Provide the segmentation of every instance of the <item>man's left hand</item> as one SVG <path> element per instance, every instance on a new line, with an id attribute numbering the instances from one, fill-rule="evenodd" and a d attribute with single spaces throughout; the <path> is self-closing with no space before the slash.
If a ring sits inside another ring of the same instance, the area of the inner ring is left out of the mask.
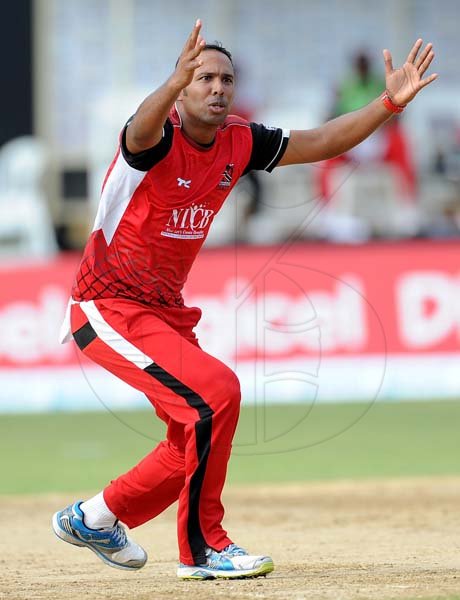
<path id="1" fill-rule="evenodd" d="M 434 54 L 431 43 L 427 44 L 423 51 L 419 54 L 421 48 L 423 43 L 423 39 L 418 39 L 409 53 L 405 63 L 401 68 L 395 70 L 393 67 L 391 53 L 388 49 L 383 50 L 386 74 L 386 89 L 393 103 L 400 106 L 404 105 L 411 101 L 419 91 L 434 81 L 437 77 L 436 73 L 428 76 L 423 79 L 423 76 L 434 58 Z"/>

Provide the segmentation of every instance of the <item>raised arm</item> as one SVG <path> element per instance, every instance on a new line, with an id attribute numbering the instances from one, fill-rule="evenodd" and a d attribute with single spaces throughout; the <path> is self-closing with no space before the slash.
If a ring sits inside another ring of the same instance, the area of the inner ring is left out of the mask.
<path id="1" fill-rule="evenodd" d="M 192 81 L 195 69 L 199 67 L 202 63 L 199 57 L 205 43 L 199 34 L 202 24 L 198 19 L 183 49 L 174 72 L 164 84 L 146 98 L 138 108 L 126 131 L 126 143 L 128 151 L 134 154 L 155 146 L 161 140 L 163 126 L 174 103 L 183 89 Z"/>
<path id="2" fill-rule="evenodd" d="M 394 114 L 385 105 L 382 99 L 378 98 L 363 108 L 336 118 L 315 129 L 309 130 L 293 130 L 285 153 L 277 166 L 299 164 L 320 161 L 337 156 L 349 150 L 364 140 Z M 410 51 L 406 61 L 402 67 L 395 70 L 392 63 L 392 58 L 389 50 L 383 50 L 386 74 L 386 92 L 392 104 L 399 107 L 403 107 L 414 98 L 419 91 L 437 78 L 437 74 L 433 74 L 423 79 L 424 74 L 434 58 L 432 44 L 427 44 L 423 51 L 419 54 L 423 42 L 419 38 Z"/>

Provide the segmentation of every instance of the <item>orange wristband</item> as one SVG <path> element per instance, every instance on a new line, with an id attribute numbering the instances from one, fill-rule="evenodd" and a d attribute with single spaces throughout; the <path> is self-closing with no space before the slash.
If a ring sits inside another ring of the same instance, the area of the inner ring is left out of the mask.
<path id="1" fill-rule="evenodd" d="M 398 113 L 402 113 L 405 108 L 408 105 L 397 105 L 393 103 L 387 90 L 381 95 L 380 99 L 381 98 L 383 104 L 388 111 L 398 114 Z"/>

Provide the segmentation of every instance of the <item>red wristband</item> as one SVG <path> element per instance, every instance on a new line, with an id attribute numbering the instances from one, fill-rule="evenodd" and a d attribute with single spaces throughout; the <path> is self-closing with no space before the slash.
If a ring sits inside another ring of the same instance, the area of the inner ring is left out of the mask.
<path id="1" fill-rule="evenodd" d="M 381 101 L 382 99 L 383 104 L 387 110 L 393 113 L 402 113 L 404 109 L 407 105 L 397 105 L 393 103 L 387 90 L 385 90 L 381 96 Z"/>

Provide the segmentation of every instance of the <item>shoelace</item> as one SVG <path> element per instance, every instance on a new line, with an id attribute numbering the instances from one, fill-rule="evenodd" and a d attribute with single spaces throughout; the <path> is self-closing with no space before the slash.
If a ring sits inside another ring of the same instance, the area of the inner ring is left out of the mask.
<path id="1" fill-rule="evenodd" d="M 233 543 L 223 549 L 222 553 L 224 553 L 228 555 L 229 556 L 241 556 L 246 555 L 248 554 L 246 550 Z"/>
<path id="2" fill-rule="evenodd" d="M 218 568 L 229 558 L 222 553 L 217 552 L 212 550 L 211 552 L 207 554 L 207 557 L 206 566 L 210 568 Z"/>
<path id="3" fill-rule="evenodd" d="M 222 551 L 218 552 L 213 549 L 208 547 L 206 550 L 206 561 L 205 566 L 212 568 L 218 568 L 231 558 L 231 557 L 247 555 L 247 551 L 233 543 L 225 547 Z"/>
<path id="4" fill-rule="evenodd" d="M 125 530 L 119 525 L 117 524 L 114 528 L 112 532 L 110 534 L 111 537 L 118 546 L 125 546 L 127 542 L 127 538 Z"/>

